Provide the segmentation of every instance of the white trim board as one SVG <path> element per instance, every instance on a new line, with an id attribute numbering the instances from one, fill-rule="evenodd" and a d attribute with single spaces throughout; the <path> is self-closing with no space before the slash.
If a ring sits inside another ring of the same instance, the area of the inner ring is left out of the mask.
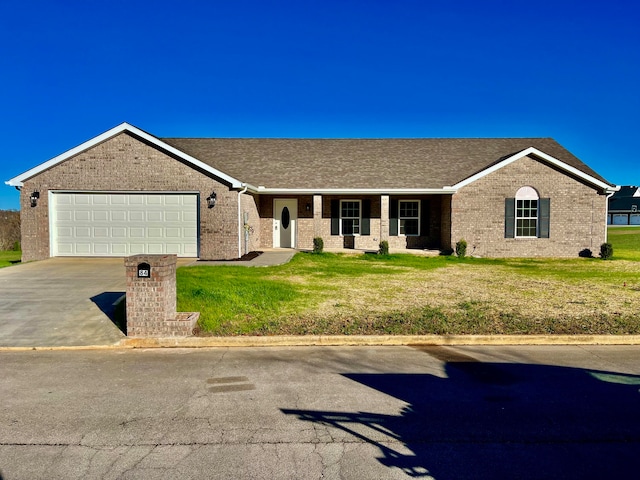
<path id="1" fill-rule="evenodd" d="M 167 144 L 156 137 L 125 122 L 49 160 L 5 182 L 8 186 L 21 187 L 24 185 L 24 181 L 72 157 L 124 132 L 127 132 L 144 140 L 180 158 L 196 167 L 205 171 L 216 177 L 230 183 L 232 188 L 239 188 L 243 187 L 242 182 Z"/>
<path id="2" fill-rule="evenodd" d="M 534 147 L 530 147 L 505 159 L 450 187 L 443 187 L 446 189 L 450 188 L 456 190 L 470 184 L 479 179 L 504 167 L 520 159 L 529 155 L 533 155 L 583 180 L 608 192 L 616 191 L 612 186 L 593 177 L 541 151 Z"/>

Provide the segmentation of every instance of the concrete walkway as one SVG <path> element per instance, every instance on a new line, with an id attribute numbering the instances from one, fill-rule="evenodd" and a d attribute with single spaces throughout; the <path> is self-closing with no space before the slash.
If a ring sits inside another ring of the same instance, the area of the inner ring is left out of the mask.
<path id="1" fill-rule="evenodd" d="M 295 249 L 263 249 L 260 255 L 249 261 L 208 261 L 198 260 L 188 264 L 190 266 L 210 265 L 214 266 L 219 265 L 242 266 L 251 267 L 261 267 L 281 265 L 289 262 L 297 252 Z"/>

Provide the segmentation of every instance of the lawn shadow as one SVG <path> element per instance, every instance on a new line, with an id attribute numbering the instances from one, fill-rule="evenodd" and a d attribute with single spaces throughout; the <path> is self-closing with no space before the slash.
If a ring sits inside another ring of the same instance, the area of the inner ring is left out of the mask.
<path id="1" fill-rule="evenodd" d="M 475 479 L 606 478 L 635 478 L 638 473 L 637 457 L 640 450 L 640 377 L 618 373 L 541 365 L 494 363 L 482 363 L 470 358 L 449 358 L 444 365 L 444 376 L 412 373 L 374 374 L 348 373 L 343 376 L 358 383 L 406 402 L 406 407 L 397 415 L 361 411 L 349 412 L 306 410 L 283 410 L 283 412 L 325 427 L 332 438 L 340 437 L 338 430 L 378 448 L 381 454 L 377 461 L 390 468 L 400 469 L 409 477 L 443 480 Z"/>
<path id="2" fill-rule="evenodd" d="M 114 323 L 114 325 L 126 335 L 126 303 L 124 297 L 126 292 L 104 292 L 91 298 L 91 301 L 95 303 L 98 308 Z"/>

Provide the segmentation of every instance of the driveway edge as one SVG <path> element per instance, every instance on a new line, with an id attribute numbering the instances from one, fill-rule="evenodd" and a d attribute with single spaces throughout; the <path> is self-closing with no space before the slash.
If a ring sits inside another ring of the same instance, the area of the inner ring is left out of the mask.
<path id="1" fill-rule="evenodd" d="M 490 345 L 494 346 L 545 345 L 640 345 L 640 335 L 441 335 L 395 335 L 355 335 L 317 336 L 276 336 L 196 337 L 144 338 L 127 338 L 114 345 L 56 346 L 9 347 L 0 347 L 0 352 L 10 351 L 58 350 L 133 349 L 167 348 L 263 347 L 328 346 L 398 346 L 421 345 L 457 346 Z"/>

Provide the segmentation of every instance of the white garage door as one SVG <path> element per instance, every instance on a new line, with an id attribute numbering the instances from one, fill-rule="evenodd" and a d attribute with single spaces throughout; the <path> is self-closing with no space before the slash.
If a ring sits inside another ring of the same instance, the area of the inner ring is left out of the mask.
<path id="1" fill-rule="evenodd" d="M 89 193 L 54 193 L 51 200 L 52 236 L 52 256 L 126 256 L 136 254 L 176 254 L 181 257 L 196 257 L 198 240 L 197 217 L 197 194 Z"/>

